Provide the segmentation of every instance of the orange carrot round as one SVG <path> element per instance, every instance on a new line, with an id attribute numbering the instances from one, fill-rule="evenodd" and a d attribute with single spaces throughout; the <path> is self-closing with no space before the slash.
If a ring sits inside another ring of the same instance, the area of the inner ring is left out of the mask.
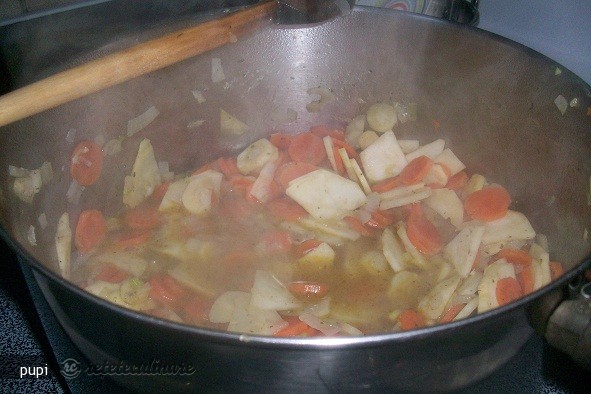
<path id="1" fill-rule="evenodd" d="M 375 184 L 371 186 L 372 191 L 377 193 L 381 193 L 394 189 L 394 188 L 402 186 L 403 184 L 399 176 L 396 177 L 388 178 Z"/>
<path id="2" fill-rule="evenodd" d="M 369 229 L 365 227 L 359 218 L 352 216 L 347 216 L 343 218 L 343 219 L 351 229 L 363 236 L 371 236 L 372 234 L 373 233 Z"/>
<path id="3" fill-rule="evenodd" d="M 466 184 L 468 180 L 468 176 L 466 172 L 464 171 L 460 171 L 454 175 L 449 178 L 447 183 L 445 187 L 452 190 L 458 190 L 464 187 Z"/>
<path id="4" fill-rule="evenodd" d="M 303 162 L 290 162 L 285 164 L 278 168 L 275 175 L 275 179 L 278 183 L 281 186 L 285 189 L 287 189 L 289 182 L 304 175 L 317 169 L 315 165 Z"/>
<path id="5" fill-rule="evenodd" d="M 467 213 L 474 219 L 484 221 L 492 221 L 501 218 L 505 216 L 511 203 L 511 198 L 506 189 L 501 186 L 490 186 L 469 194 L 464 201 L 464 207 Z"/>
<path id="6" fill-rule="evenodd" d="M 273 215 L 287 221 L 294 221 L 308 216 L 308 212 L 296 202 L 290 199 L 286 198 L 280 198 L 275 200 L 268 203 L 267 206 Z"/>
<path id="7" fill-rule="evenodd" d="M 123 270 L 111 264 L 105 264 L 102 268 L 100 272 L 96 275 L 95 280 L 103 281 L 111 283 L 119 283 L 128 278 L 130 274 Z"/>
<path id="8" fill-rule="evenodd" d="M 447 323 L 452 321 L 466 305 L 465 303 L 460 303 L 462 304 L 457 304 L 450 307 L 439 319 L 439 323 Z"/>
<path id="9" fill-rule="evenodd" d="M 282 337 L 307 336 L 311 336 L 315 335 L 317 331 L 311 327 L 301 320 L 298 320 L 291 323 L 286 327 L 280 330 L 274 334 L 275 336 Z"/>
<path id="10" fill-rule="evenodd" d="M 97 210 L 87 210 L 80 213 L 75 231 L 74 242 L 77 249 L 82 253 L 87 253 L 93 249 L 96 246 L 101 243 L 105 236 L 107 230 L 106 223 L 102 213 Z"/>
<path id="11" fill-rule="evenodd" d="M 322 125 L 317 125 L 310 128 L 311 133 L 318 136 L 322 138 L 326 136 L 329 136 L 334 139 L 341 141 L 345 139 L 345 134 L 343 130 L 332 128 Z"/>
<path id="12" fill-rule="evenodd" d="M 279 149 L 284 150 L 288 148 L 291 143 L 292 139 L 292 136 L 288 134 L 276 133 L 274 133 L 270 135 L 269 140 L 271 143 Z"/>
<path id="13" fill-rule="evenodd" d="M 496 289 L 496 297 L 500 307 L 520 298 L 523 295 L 521 287 L 517 279 L 510 277 L 506 277 L 501 279 L 497 282 Z"/>
<path id="14" fill-rule="evenodd" d="M 528 253 L 524 251 L 519 249 L 509 248 L 505 248 L 498 252 L 497 256 L 500 258 L 505 258 L 509 263 L 524 266 L 531 266 L 533 259 Z"/>
<path id="15" fill-rule="evenodd" d="M 147 204 L 141 204 L 136 207 L 126 211 L 123 217 L 123 221 L 129 228 L 139 230 L 147 230 L 155 228 L 161 224 L 162 216 L 160 212 L 155 206 Z"/>
<path id="16" fill-rule="evenodd" d="M 173 278 L 171 276 L 164 274 L 166 275 L 158 275 L 152 276 L 149 281 L 151 287 L 150 290 L 150 297 L 160 302 L 168 305 L 175 306 L 187 295 L 187 291 Z"/>
<path id="17" fill-rule="evenodd" d="M 74 150 L 71 157 L 70 171 L 71 175 L 80 185 L 87 186 L 91 185 L 97 181 L 101 174 L 103 162 L 103 154 L 99 145 L 92 141 L 88 141 L 86 140 L 79 143 Z"/>
<path id="18" fill-rule="evenodd" d="M 551 261 L 549 264 L 550 269 L 551 277 L 552 280 L 556 279 L 563 275 L 564 271 L 564 269 L 561 263 L 556 261 Z"/>
<path id="19" fill-rule="evenodd" d="M 421 252 L 428 255 L 433 255 L 438 253 L 441 249 L 443 245 L 443 241 L 435 226 L 427 219 L 423 216 L 419 204 L 412 204 L 410 213 L 407 219 L 406 226 L 407 235 L 412 244 Z"/>
<path id="20" fill-rule="evenodd" d="M 308 163 L 314 165 L 318 165 L 327 158 L 326 152 L 322 138 L 319 137 L 309 132 L 295 135 L 288 149 L 288 152 L 290 156 L 294 161 Z"/>
<path id="21" fill-rule="evenodd" d="M 524 266 L 520 272 L 516 274 L 519 283 L 522 291 L 523 295 L 526 295 L 532 293 L 534 289 L 534 278 L 533 271 L 531 266 Z"/>
<path id="22" fill-rule="evenodd" d="M 398 322 L 402 330 L 409 330 L 419 328 L 425 326 L 426 323 L 424 317 L 416 311 L 411 309 L 407 309 L 401 313 L 398 317 Z"/>
<path id="23" fill-rule="evenodd" d="M 432 167 L 434 163 L 432 159 L 428 157 L 423 155 L 418 157 L 414 159 L 404 167 L 402 171 L 399 176 L 402 183 L 406 185 L 410 185 L 418 183 L 422 181 L 427 175 Z"/>
<path id="24" fill-rule="evenodd" d="M 302 257 L 312 250 L 319 246 L 322 242 L 318 240 L 314 239 L 309 239 L 301 243 L 296 245 L 295 249 L 295 253 L 298 258 Z"/>

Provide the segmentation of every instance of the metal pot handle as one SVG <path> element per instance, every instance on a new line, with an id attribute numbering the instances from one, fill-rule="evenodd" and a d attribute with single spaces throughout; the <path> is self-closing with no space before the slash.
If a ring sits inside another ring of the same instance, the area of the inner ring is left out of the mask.
<path id="1" fill-rule="evenodd" d="M 583 281 L 581 275 L 569 283 L 568 292 L 572 298 L 562 301 L 549 317 L 545 332 L 545 337 L 550 345 L 568 354 L 579 364 L 587 369 L 591 369 L 591 283 Z"/>

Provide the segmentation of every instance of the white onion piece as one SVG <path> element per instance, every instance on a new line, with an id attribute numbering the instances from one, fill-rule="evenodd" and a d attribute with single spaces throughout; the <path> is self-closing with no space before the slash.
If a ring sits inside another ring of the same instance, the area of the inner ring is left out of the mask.
<path id="1" fill-rule="evenodd" d="M 70 129 L 69 129 L 66 135 L 66 138 L 65 138 L 68 143 L 73 143 L 75 139 L 77 131 L 76 129 L 72 128 Z"/>
<path id="2" fill-rule="evenodd" d="M 375 103 L 368 109 L 366 114 L 367 122 L 371 128 L 375 131 L 379 133 L 384 133 L 390 130 L 397 124 L 398 120 L 396 112 L 393 106 L 386 103 Z"/>
<path id="3" fill-rule="evenodd" d="M 560 95 L 556 97 L 556 98 L 554 101 L 555 104 L 561 113 L 563 115 L 564 115 L 568 107 L 568 103 L 564 96 Z"/>
<path id="4" fill-rule="evenodd" d="M 37 242 L 36 238 L 35 227 L 32 225 L 30 225 L 28 229 L 27 235 L 27 239 L 31 246 L 37 246 Z"/>
<path id="5" fill-rule="evenodd" d="M 312 314 L 308 313 L 304 313 L 299 315 L 299 319 L 307 324 L 311 327 L 320 331 L 324 334 L 328 336 L 332 336 L 340 332 L 342 328 L 340 323 L 331 319 L 321 318 Z"/>
<path id="6" fill-rule="evenodd" d="M 99 134 L 95 136 L 94 141 L 97 145 L 102 148 L 106 141 L 106 138 L 103 132 L 100 132 Z"/>
<path id="7" fill-rule="evenodd" d="M 13 177 L 24 177 L 29 175 L 30 171 L 27 169 L 21 167 L 17 167 L 12 165 L 9 165 L 8 169 L 9 171 L 9 175 Z"/>
<path id="8" fill-rule="evenodd" d="M 330 312 L 330 297 L 325 297 L 317 303 L 307 307 L 302 311 L 302 314 L 311 314 L 320 317 L 327 316 Z"/>
<path id="9" fill-rule="evenodd" d="M 63 278 L 69 279 L 71 271 L 71 256 L 72 232 L 69 223 L 69 215 L 67 212 L 62 214 L 58 221 L 58 223 L 55 238 L 56 249 L 58 260 L 58 264 Z"/>
<path id="10" fill-rule="evenodd" d="M 68 202 L 72 204 L 77 205 L 80 199 L 81 195 L 85 189 L 85 187 L 79 184 L 76 180 L 72 180 L 66 194 L 66 198 Z"/>
<path id="11" fill-rule="evenodd" d="M 127 136 L 130 137 L 136 133 L 140 131 L 146 127 L 155 120 L 155 118 L 159 115 L 159 111 L 155 106 L 151 106 L 143 113 L 134 118 L 130 119 L 127 124 Z"/>
<path id="12" fill-rule="evenodd" d="M 445 144 L 445 140 L 441 139 L 437 139 L 437 140 L 422 146 L 410 153 L 406 155 L 406 160 L 409 162 L 418 157 L 424 155 L 434 160 L 443 152 Z"/>
<path id="13" fill-rule="evenodd" d="M 453 320 L 455 321 L 458 320 L 465 318 L 472 314 L 477 308 L 479 301 L 478 297 L 474 297 L 473 299 L 469 301 L 466 305 L 456 316 Z"/>
<path id="14" fill-rule="evenodd" d="M 41 213 L 38 218 L 38 221 L 40 226 L 42 230 L 46 228 L 48 224 L 47 218 L 45 213 Z"/>
<path id="15" fill-rule="evenodd" d="M 251 297 L 249 293 L 240 291 L 227 291 L 219 296 L 214 302 L 209 312 L 209 321 L 213 323 L 226 323 L 230 322 L 236 308 L 241 308 L 245 310 L 250 302 Z"/>
<path id="16" fill-rule="evenodd" d="M 120 139 L 112 139 L 108 141 L 107 141 L 105 145 L 103 147 L 103 152 L 104 156 L 112 156 L 122 151 L 122 144 Z"/>
<path id="17" fill-rule="evenodd" d="M 457 291 L 458 295 L 473 295 L 477 292 L 479 284 L 482 278 L 482 273 L 478 271 L 472 271 L 469 275 L 458 288 Z"/>
<path id="18" fill-rule="evenodd" d="M 206 102 L 206 101 L 205 97 L 201 91 L 197 90 L 192 90 L 192 94 L 199 104 Z"/>
<path id="19" fill-rule="evenodd" d="M 341 322 L 343 323 L 340 323 L 342 333 L 347 334 L 353 336 L 359 336 L 363 335 L 363 332 L 355 327 L 347 323 Z"/>
<path id="20" fill-rule="evenodd" d="M 255 274 L 254 283 L 251 292 L 251 305 L 263 310 L 273 310 L 277 311 L 295 309 L 301 307 L 301 302 L 295 298 L 283 284 L 271 273 L 267 271 L 258 270 Z"/>
<path id="21" fill-rule="evenodd" d="M 220 58 L 212 58 L 211 67 L 211 79 L 213 83 L 217 83 L 222 81 L 226 79 L 226 78 Z"/>
<path id="22" fill-rule="evenodd" d="M 196 128 L 202 126 L 205 122 L 205 120 L 201 119 L 196 119 L 198 120 L 191 121 L 187 124 L 187 128 Z"/>
<path id="23" fill-rule="evenodd" d="M 267 162 L 261 170 L 258 177 L 256 179 L 251 188 L 250 193 L 255 198 L 259 201 L 263 203 L 267 202 L 271 194 L 271 186 L 273 182 L 276 168 L 275 162 Z"/>

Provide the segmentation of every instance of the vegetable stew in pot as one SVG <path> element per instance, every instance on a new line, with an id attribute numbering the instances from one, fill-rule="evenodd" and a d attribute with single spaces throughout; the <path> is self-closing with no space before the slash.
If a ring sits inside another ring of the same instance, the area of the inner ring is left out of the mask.
<path id="1" fill-rule="evenodd" d="M 546 237 L 536 232 L 525 215 L 513 209 L 510 191 L 466 167 L 441 138 L 422 145 L 415 139 L 396 139 L 396 125 L 415 121 L 415 105 L 380 102 L 372 105 L 341 128 L 318 125 L 296 135 L 276 133 L 256 141 L 234 156 L 224 156 L 188 172 L 174 175 L 166 162 L 159 162 L 149 139 L 142 140 L 132 170 L 122 186 L 124 210 L 116 217 L 107 217 L 98 209 L 85 209 L 72 222 L 66 212 L 59 221 L 55 242 L 62 274 L 93 294 L 120 305 L 177 322 L 249 334 L 284 336 L 359 335 L 405 330 L 457 320 L 501 306 L 541 288 L 564 272 L 560 262 L 551 261 Z M 90 185 L 100 178 L 103 156 L 116 154 L 117 139 L 101 145 L 101 141 L 80 141 L 72 153 L 70 170 L 74 185 Z M 229 130 L 240 130 L 245 124 L 221 110 Z M 29 174 L 16 180 L 32 179 Z"/>

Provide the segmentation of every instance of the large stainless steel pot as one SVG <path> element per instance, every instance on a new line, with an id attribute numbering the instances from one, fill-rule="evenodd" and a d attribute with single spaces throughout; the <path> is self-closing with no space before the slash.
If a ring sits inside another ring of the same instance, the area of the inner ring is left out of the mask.
<path id="1" fill-rule="evenodd" d="M 362 389 L 409 391 L 448 390 L 466 386 L 488 375 L 513 356 L 532 333 L 527 311 L 578 273 L 589 255 L 591 147 L 591 117 L 585 114 L 591 103 L 588 86 L 565 68 L 556 76 L 556 64 L 535 52 L 501 38 L 464 26 L 393 11 L 358 8 L 350 15 L 314 27 L 290 28 L 272 27 L 239 42 L 3 128 L 0 133 L 0 167 L 6 169 L 9 164 L 36 169 L 44 161 L 52 162 L 56 178 L 36 196 L 32 206 L 15 199 L 7 171 L 0 171 L 0 231 L 32 266 L 39 286 L 66 332 L 93 364 L 124 362 L 136 366 L 153 363 L 191 366 L 188 374 L 148 376 L 120 375 L 112 377 L 126 385 L 148 391 L 159 391 L 162 384 L 175 391 L 213 389 L 265 391 L 346 391 Z M 555 283 L 512 304 L 463 321 L 408 332 L 355 338 L 307 339 L 285 339 L 247 336 L 184 326 L 119 308 L 88 294 L 59 277 L 53 244 L 57 218 L 66 210 L 75 218 L 80 210 L 93 207 L 112 214 L 121 208 L 122 179 L 130 170 L 140 139 L 151 138 L 159 160 L 167 160 L 175 171 L 192 168 L 221 154 L 239 149 L 274 130 L 298 132 L 313 124 L 350 117 L 366 103 L 392 99 L 419 103 L 419 121 L 395 130 L 400 137 L 417 136 L 424 142 L 443 137 L 470 168 L 508 187 L 518 208 L 529 216 L 535 228 L 547 235 L 554 258 L 563 262 L 569 272 Z M 124 133 L 126 121 L 153 105 L 160 109 L 160 116 L 146 129 L 124 142 L 124 152 L 106 160 L 104 174 L 98 183 L 86 189 L 79 205 L 67 204 L 65 196 L 69 184 L 68 161 L 73 145 L 65 138 L 71 129 L 77 130 L 76 140 L 91 139 L 103 132 L 107 140 Z M 252 126 L 252 132 L 240 137 L 221 137 L 217 130 L 220 106 Z M 318 113 L 308 113 L 304 108 L 312 99 L 306 89 L 319 86 L 330 88 L 338 99 Z M 274 125 L 267 114 L 273 109 L 298 111 L 298 123 Z M 210 74 L 212 56 L 222 59 L 228 83 L 212 84 Z M 46 213 L 49 224 L 45 230 L 37 229 L 37 246 L 30 246 L 26 234 L 41 213 Z M 569 107 L 563 115 L 553 102 L 558 95 L 578 101 L 579 107 Z M 208 101 L 197 107 L 190 90 L 198 87 L 204 91 Z M 205 126 L 187 130 L 187 122 L 204 118 Z"/>

